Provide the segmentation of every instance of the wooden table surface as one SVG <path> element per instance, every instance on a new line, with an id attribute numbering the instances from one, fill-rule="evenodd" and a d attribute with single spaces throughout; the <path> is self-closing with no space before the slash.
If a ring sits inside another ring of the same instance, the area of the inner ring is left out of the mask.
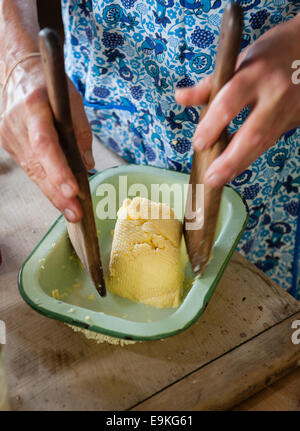
<path id="1" fill-rule="evenodd" d="M 105 344 L 99 345 L 80 334 L 76 334 L 62 323 L 41 316 L 24 303 L 17 289 L 17 275 L 21 264 L 48 229 L 58 215 L 35 185 L 31 183 L 21 169 L 0 148 L 0 246 L 3 256 L 3 263 L 0 269 L 0 319 L 5 321 L 7 328 L 7 340 L 5 362 L 11 403 L 14 410 L 31 410 L 152 409 L 175 410 L 181 407 L 185 409 L 222 408 L 233 408 L 237 410 L 300 410 L 300 368 L 300 345 L 294 346 L 290 342 L 292 320 L 300 319 L 300 304 L 240 255 L 235 253 L 206 311 L 197 323 L 183 333 L 163 341 L 139 343 L 122 348 Z M 97 166 L 99 170 L 121 163 L 120 159 L 97 143 L 95 147 Z M 221 387 L 229 402 L 220 404 L 217 395 Z M 278 377 L 288 371 L 292 372 L 272 384 Z M 249 381 L 256 381 L 255 385 L 250 386 Z M 211 386 L 211 391 L 207 392 L 207 386 Z M 237 401 L 248 399 L 237 405 Z"/>

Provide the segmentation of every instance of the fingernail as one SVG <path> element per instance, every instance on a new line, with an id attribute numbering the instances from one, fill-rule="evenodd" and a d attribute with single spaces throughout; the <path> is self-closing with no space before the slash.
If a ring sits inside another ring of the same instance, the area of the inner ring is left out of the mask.
<path id="1" fill-rule="evenodd" d="M 64 197 L 69 198 L 73 196 L 74 192 L 73 188 L 68 184 L 62 184 L 61 187 L 62 195 L 63 193 Z"/>
<path id="2" fill-rule="evenodd" d="M 213 187 L 219 187 L 223 185 L 224 183 L 224 178 L 220 175 L 218 173 L 214 173 L 209 175 L 205 178 L 204 182 L 209 185 Z"/>
<path id="3" fill-rule="evenodd" d="M 94 166 L 95 164 L 94 158 L 92 152 L 93 151 L 88 150 L 87 151 L 86 150 L 84 154 L 83 157 L 84 155 L 84 160 L 86 164 L 90 167 L 90 166 Z"/>
<path id="4" fill-rule="evenodd" d="M 74 212 L 70 209 L 66 208 L 63 212 L 68 221 L 73 222 L 76 220 L 76 216 Z"/>
<path id="5" fill-rule="evenodd" d="M 201 137 L 197 137 L 194 141 L 194 145 L 195 149 L 200 150 L 200 151 L 204 149 L 205 149 L 206 145 L 206 141 L 200 136 Z"/>

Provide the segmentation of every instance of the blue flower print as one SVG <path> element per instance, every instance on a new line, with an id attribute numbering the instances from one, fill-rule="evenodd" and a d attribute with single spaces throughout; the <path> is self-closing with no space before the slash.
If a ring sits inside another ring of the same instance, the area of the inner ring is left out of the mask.
<path id="1" fill-rule="evenodd" d="M 143 3 L 139 3 L 139 5 L 138 3 L 136 9 L 139 13 L 140 12 L 141 15 L 147 14 L 148 10 L 147 6 Z"/>
<path id="2" fill-rule="evenodd" d="M 242 247 L 242 251 L 243 250 L 245 254 L 248 254 L 250 251 L 254 241 L 255 240 L 251 239 L 245 243 Z"/>
<path id="3" fill-rule="evenodd" d="M 183 133 L 184 137 L 188 138 L 192 138 L 194 134 L 191 130 L 183 130 Z"/>
<path id="4" fill-rule="evenodd" d="M 98 24 L 102 24 L 103 22 L 102 16 L 98 13 L 95 13 L 95 17 L 96 21 Z"/>
<path id="5" fill-rule="evenodd" d="M 168 111 L 170 108 L 170 102 L 168 100 L 164 99 L 162 99 L 160 103 L 161 103 L 161 107 L 164 112 Z"/>
<path id="6" fill-rule="evenodd" d="M 248 182 L 252 176 L 252 171 L 249 169 L 247 169 L 239 175 L 232 183 L 233 184 L 236 186 L 240 186 Z"/>
<path id="7" fill-rule="evenodd" d="M 124 44 L 123 50 L 128 57 L 134 57 L 136 55 L 136 51 L 135 50 L 131 45 L 127 44 L 125 46 Z M 135 63 L 138 64 L 138 63 L 139 62 Z"/>
<path id="8" fill-rule="evenodd" d="M 168 42 L 169 46 L 174 49 L 178 46 L 180 42 L 178 38 L 174 36 L 170 36 Z"/>
<path id="9" fill-rule="evenodd" d="M 129 9 L 133 7 L 136 1 L 137 0 L 121 0 L 123 6 L 127 9 Z"/>
<path id="10" fill-rule="evenodd" d="M 166 67 L 162 66 L 160 69 L 160 71 L 162 75 L 162 76 L 167 77 L 168 77 L 170 73 L 168 69 Z"/>
<path id="11" fill-rule="evenodd" d="M 148 92 L 145 96 L 145 97 L 147 101 L 147 102 L 152 103 L 154 99 L 153 100 L 153 96 L 149 93 Z"/>
<path id="12" fill-rule="evenodd" d="M 208 23 L 212 26 L 214 26 L 218 28 L 220 27 L 221 23 L 221 16 L 217 14 L 213 14 L 211 15 L 210 15 L 208 19 Z"/>
<path id="13" fill-rule="evenodd" d="M 134 33 L 133 37 L 136 42 L 141 42 L 143 39 L 143 35 L 140 33 Z"/>
<path id="14" fill-rule="evenodd" d="M 121 7 L 119 5 L 115 4 L 111 4 L 111 5 L 105 7 L 103 11 L 103 17 L 105 22 L 110 25 L 113 25 L 119 22 L 123 16 L 123 12 Z"/>
<path id="15" fill-rule="evenodd" d="M 270 18 L 270 22 L 273 24 L 277 24 L 281 22 L 282 22 L 282 16 L 279 14 L 274 14 L 276 15 L 272 15 Z"/>
<path id="16" fill-rule="evenodd" d="M 251 17 L 249 21 L 253 29 L 258 29 L 262 27 L 265 22 L 267 18 L 270 14 L 267 10 L 263 9 L 255 13 L 251 13 Z"/>
<path id="17" fill-rule="evenodd" d="M 185 154 L 186 153 L 190 150 L 191 146 L 191 142 L 188 139 L 184 138 L 178 138 L 171 142 L 171 144 L 172 148 L 177 152 L 181 154 Z"/>
<path id="18" fill-rule="evenodd" d="M 175 137 L 175 133 L 171 131 L 168 130 L 167 133 L 167 137 L 171 140 L 173 140 Z"/>
<path id="19" fill-rule="evenodd" d="M 135 60 L 131 60 L 130 64 L 133 69 L 138 69 L 139 67 L 139 62 Z"/>
<path id="20" fill-rule="evenodd" d="M 156 159 L 156 155 L 152 148 L 150 147 L 152 146 L 146 146 L 145 150 L 145 154 L 148 161 L 152 162 Z"/>
<path id="21" fill-rule="evenodd" d="M 99 41 L 95 40 L 94 43 L 95 48 L 97 51 L 101 50 L 101 43 L 100 45 Z"/>
<path id="22" fill-rule="evenodd" d="M 107 98 L 109 96 L 110 92 L 108 89 L 102 86 L 98 86 L 100 87 L 95 87 L 93 91 L 94 94 L 98 97 L 103 98 Z"/>
<path id="23" fill-rule="evenodd" d="M 103 31 L 103 36 L 102 41 L 103 45 L 107 48 L 113 49 L 124 44 L 124 39 L 122 35 L 118 33 L 113 32 L 109 32 L 105 31 L 104 33 Z"/>
<path id="24" fill-rule="evenodd" d="M 237 125 L 239 125 L 243 123 L 249 114 L 250 112 L 250 108 L 246 106 L 233 120 L 233 123 Z"/>
<path id="25" fill-rule="evenodd" d="M 145 86 L 149 88 L 151 88 L 153 82 L 150 76 L 148 75 L 147 75 L 143 77 L 143 82 L 144 86 Z"/>
<path id="26" fill-rule="evenodd" d="M 265 196 L 271 195 L 271 194 L 273 190 L 272 186 L 269 184 L 265 186 L 261 191 L 261 193 Z"/>
<path id="27" fill-rule="evenodd" d="M 162 128 L 158 125 L 157 124 L 154 128 L 156 133 L 159 135 L 161 135 L 162 131 Z"/>
<path id="28" fill-rule="evenodd" d="M 177 66 L 175 69 L 176 73 L 180 76 L 184 75 L 186 70 L 185 67 L 181 66 Z"/>
<path id="29" fill-rule="evenodd" d="M 247 200 L 254 199 L 257 195 L 260 189 L 260 185 L 257 183 L 255 184 L 244 188 L 243 197 L 243 198 Z"/>
<path id="30" fill-rule="evenodd" d="M 175 30 L 175 35 L 179 38 L 181 39 L 182 38 L 185 36 L 185 28 L 180 27 Z"/>
<path id="31" fill-rule="evenodd" d="M 71 43 L 74 47 L 75 46 L 79 45 L 79 42 L 77 38 L 72 34 L 71 37 Z"/>
<path id="32" fill-rule="evenodd" d="M 277 167 L 281 170 L 283 167 L 288 154 L 288 152 L 286 148 L 277 149 L 275 148 L 271 148 L 268 153 L 267 157 L 267 161 L 269 165 L 270 166 Z"/>
<path id="33" fill-rule="evenodd" d="M 177 88 L 182 88 L 191 87 L 195 85 L 195 81 L 191 79 L 188 75 L 185 75 L 185 77 L 179 81 L 178 82 L 176 85 Z"/>
<path id="34" fill-rule="evenodd" d="M 141 85 L 136 85 L 138 86 L 132 86 L 130 89 L 132 97 L 136 100 L 140 100 L 142 97 L 144 92 Z"/>
<path id="35" fill-rule="evenodd" d="M 173 10 L 174 9 L 170 9 L 168 10 L 168 14 L 170 18 L 171 19 L 175 19 L 177 16 L 177 11 Z"/>
<path id="36" fill-rule="evenodd" d="M 159 74 L 159 68 L 155 62 L 150 60 L 146 62 L 145 63 L 145 67 L 148 74 L 152 77 L 157 77 Z"/>
<path id="37" fill-rule="evenodd" d="M 174 89 L 194 86 L 213 71 L 222 15 L 227 0 L 61 0 L 66 34 L 65 47 L 66 71 L 84 98 L 85 107 L 92 130 L 102 142 L 130 163 L 146 164 L 184 172 L 190 172 L 193 155 L 192 140 L 202 107 L 186 107 L 178 105 L 174 97 Z M 249 221 L 238 246 L 238 250 L 280 284 L 291 292 L 292 264 L 294 267 L 295 236 L 300 210 L 299 196 L 300 190 L 300 127 L 286 132 L 274 146 L 268 150 L 229 184 L 243 197 L 249 208 Z M 300 0 L 238 0 L 243 9 L 244 27 L 242 36 L 241 51 L 245 49 L 271 27 L 288 20 L 300 12 Z M 228 128 L 230 133 L 235 132 L 246 122 L 249 111 L 246 106 L 230 123 Z M 285 231 L 282 223 L 287 223 L 291 232 Z"/>
<path id="38" fill-rule="evenodd" d="M 291 215 L 295 217 L 299 215 L 300 213 L 300 205 L 299 201 L 295 201 L 293 200 L 288 203 L 284 205 L 284 209 Z"/>
<path id="39" fill-rule="evenodd" d="M 190 27 L 193 27 L 195 23 L 195 19 L 194 17 L 190 15 L 186 15 L 185 20 L 185 24 Z"/>
<path id="40" fill-rule="evenodd" d="M 250 9 L 254 8 L 259 4 L 261 0 L 239 0 L 239 3 L 242 7 L 244 12 Z"/>
<path id="41" fill-rule="evenodd" d="M 105 62 L 103 58 L 98 56 L 97 56 L 95 60 L 97 65 L 97 66 L 101 66 L 105 64 Z"/>
<path id="42" fill-rule="evenodd" d="M 89 23 L 86 18 L 82 17 L 79 19 L 79 25 L 84 26 L 88 26 Z"/>
<path id="43" fill-rule="evenodd" d="M 207 30 L 202 29 L 201 30 L 199 26 L 197 26 L 191 35 L 191 40 L 193 44 L 200 48 L 206 48 L 212 44 L 214 40 L 215 37 L 213 33 Z"/>
<path id="44" fill-rule="evenodd" d="M 153 22 L 149 21 L 146 25 L 148 29 L 151 33 L 155 31 L 155 24 L 154 26 Z"/>
<path id="45" fill-rule="evenodd" d="M 195 56 L 190 60 L 190 66 L 193 72 L 197 73 L 198 74 L 203 73 L 209 70 L 211 66 L 212 62 L 211 56 L 207 54 L 203 53 Z"/>
<path id="46" fill-rule="evenodd" d="M 115 151 L 118 152 L 120 151 L 119 145 L 117 143 L 114 139 L 110 137 L 108 142 L 109 142 L 110 147 Z"/>

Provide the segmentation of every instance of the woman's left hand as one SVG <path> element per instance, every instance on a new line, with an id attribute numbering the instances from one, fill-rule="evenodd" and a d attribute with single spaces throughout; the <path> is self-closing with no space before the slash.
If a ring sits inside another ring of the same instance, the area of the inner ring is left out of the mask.
<path id="1" fill-rule="evenodd" d="M 300 62 L 300 13 L 291 20 L 278 25 L 267 32 L 240 54 L 234 76 L 219 92 L 209 107 L 206 114 L 197 127 L 193 140 L 194 149 L 201 151 L 208 148 L 214 144 L 222 131 L 235 116 L 246 106 L 250 106 L 251 111 L 245 122 L 231 140 L 228 146 L 224 151 L 211 165 L 206 173 L 205 182 L 214 187 L 221 186 L 234 178 L 242 172 L 265 151 L 274 144 L 283 133 L 300 125 L 300 82 L 297 86 L 295 81 L 300 81 L 300 71 L 292 68 L 296 65 L 299 70 Z M 205 104 L 208 100 L 213 76 L 209 75 L 192 88 L 177 90 L 175 95 L 177 103 L 188 106 Z"/>

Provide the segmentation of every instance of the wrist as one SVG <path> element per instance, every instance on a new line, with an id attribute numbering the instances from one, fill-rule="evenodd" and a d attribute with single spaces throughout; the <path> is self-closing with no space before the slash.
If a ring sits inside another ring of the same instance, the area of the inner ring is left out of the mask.
<path id="1" fill-rule="evenodd" d="M 30 53 L 38 51 L 38 34 L 39 28 L 35 0 L 2 0 L 0 3 L 0 83 L 2 83 L 13 64 L 21 57 Z"/>

